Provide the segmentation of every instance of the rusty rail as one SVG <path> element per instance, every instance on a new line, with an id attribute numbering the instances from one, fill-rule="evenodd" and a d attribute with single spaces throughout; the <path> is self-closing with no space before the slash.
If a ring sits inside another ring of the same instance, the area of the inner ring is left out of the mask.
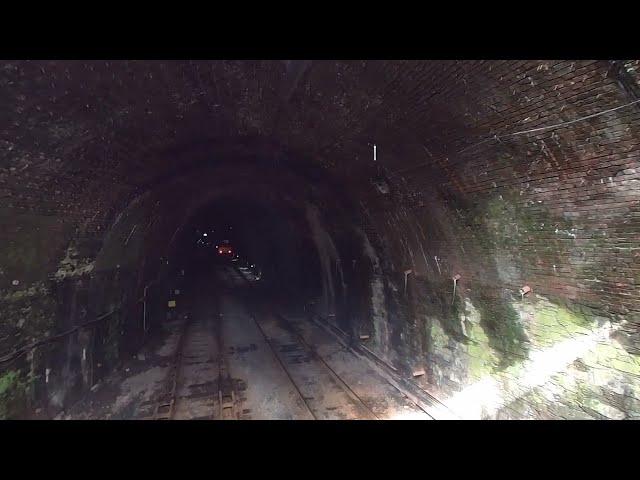
<path id="1" fill-rule="evenodd" d="M 175 408 L 180 369 L 182 364 L 183 356 L 183 350 L 187 334 L 191 321 L 191 317 L 188 317 L 182 326 L 168 375 L 165 379 L 164 388 L 157 399 L 151 419 L 154 420 L 172 420 L 175 413 Z"/>

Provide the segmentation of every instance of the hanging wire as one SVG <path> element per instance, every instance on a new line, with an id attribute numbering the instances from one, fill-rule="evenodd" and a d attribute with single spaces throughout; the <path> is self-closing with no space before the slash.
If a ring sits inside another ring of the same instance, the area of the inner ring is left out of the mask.
<path id="1" fill-rule="evenodd" d="M 616 111 L 630 106 L 634 104 L 640 103 L 640 99 L 639 99 L 623 105 L 605 110 L 600 112 L 557 124 L 541 127 L 511 133 L 502 135 L 495 135 L 489 138 L 464 148 L 458 152 L 458 154 L 492 140 L 500 141 L 500 139 L 541 131 L 563 127 L 567 125 L 575 123 Z"/>
<path id="2" fill-rule="evenodd" d="M 0 357 L 0 364 L 9 362 L 30 351 L 39 346 L 59 340 L 77 331 L 102 321 L 107 318 L 120 309 L 121 308 L 116 308 L 102 315 L 93 320 L 74 327 L 64 332 L 34 342 L 19 349 L 1 356 Z"/>
<path id="3" fill-rule="evenodd" d="M 531 133 L 559 128 L 582 121 L 586 120 L 610 113 L 640 103 L 640 99 L 622 105 L 599 112 L 564 122 L 556 124 L 524 130 L 516 132 L 500 135 L 495 134 L 492 136 L 464 148 L 453 155 L 459 155 L 471 149 L 486 143 L 493 141 L 499 142 L 503 139 Z M 403 172 L 431 165 L 431 163 L 427 162 L 389 173 L 390 176 L 396 176 Z"/>

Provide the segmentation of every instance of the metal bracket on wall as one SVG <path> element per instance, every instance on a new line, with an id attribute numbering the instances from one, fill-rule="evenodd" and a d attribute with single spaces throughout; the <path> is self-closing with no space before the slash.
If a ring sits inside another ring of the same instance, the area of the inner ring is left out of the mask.
<path id="1" fill-rule="evenodd" d="M 530 287 L 525 285 L 519 291 L 519 292 L 521 295 L 521 300 L 523 300 L 525 295 L 532 291 Z"/>
<path id="2" fill-rule="evenodd" d="M 407 287 L 408 279 L 408 275 L 412 273 L 412 269 L 409 269 L 404 271 L 404 293 L 406 296 L 407 292 Z"/>
<path id="3" fill-rule="evenodd" d="M 457 283 L 460 280 L 461 276 L 462 275 L 457 274 L 452 278 L 454 283 L 453 284 L 452 304 L 452 306 L 455 302 L 455 295 Z"/>

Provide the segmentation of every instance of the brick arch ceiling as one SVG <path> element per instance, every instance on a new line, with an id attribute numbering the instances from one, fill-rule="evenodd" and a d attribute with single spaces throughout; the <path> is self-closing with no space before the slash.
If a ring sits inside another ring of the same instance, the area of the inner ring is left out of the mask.
<path id="1" fill-rule="evenodd" d="M 2 155 L 5 188 L 55 188 L 56 182 L 75 179 L 82 183 L 114 183 L 137 189 L 161 173 L 177 167 L 169 161 L 155 161 L 160 153 L 202 140 L 259 137 L 346 169 L 343 163 L 371 162 L 371 144 L 378 144 L 379 161 L 393 175 L 419 171 L 423 163 L 442 169 L 445 181 L 464 192 L 478 188 L 470 175 L 484 152 L 497 148 L 531 148 L 536 139 L 554 142 L 557 136 L 571 147 L 567 160 L 580 154 L 585 135 L 594 131 L 611 143 L 616 132 L 605 116 L 564 128 L 550 130 L 488 142 L 465 151 L 470 145 L 494 137 L 556 124 L 621 105 L 631 98 L 631 91 L 623 89 L 609 62 L 595 61 L 396 61 L 290 62 L 258 61 L 36 61 L 4 63 L 1 77 L 3 102 Z M 637 109 L 619 111 L 620 123 L 633 122 Z"/>
<path id="2" fill-rule="evenodd" d="M 508 189 L 519 192 L 531 204 L 545 202 L 554 214 L 584 219 L 590 236 L 623 221 L 628 234 L 636 236 L 638 202 L 635 169 L 640 141 L 637 61 L 518 61 L 3 61 L 0 95 L 4 107 L 0 113 L 0 194 L 8 210 L 60 215 L 71 221 L 115 213 L 128 199 L 152 187 L 159 178 L 181 174 L 183 146 L 252 144 L 313 162 L 357 182 L 372 168 L 377 168 L 408 197 L 419 196 L 432 187 L 459 200 L 474 203 L 484 196 Z M 601 225 L 587 214 L 605 204 L 610 221 Z M 374 165 L 372 147 L 375 143 L 378 155 Z"/>

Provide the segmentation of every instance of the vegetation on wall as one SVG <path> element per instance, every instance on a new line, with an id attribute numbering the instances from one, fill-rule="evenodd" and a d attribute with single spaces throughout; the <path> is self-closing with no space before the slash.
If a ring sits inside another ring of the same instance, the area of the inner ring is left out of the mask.
<path id="1" fill-rule="evenodd" d="M 527 336 L 516 311 L 508 301 L 498 296 L 494 296 L 478 288 L 478 293 L 472 296 L 473 303 L 480 313 L 480 323 L 489 340 L 489 344 L 498 354 L 500 359 L 499 368 L 504 369 L 518 361 L 526 358 L 529 350 L 529 344 Z"/>
<path id="2" fill-rule="evenodd" d="M 10 370 L 0 375 L 0 420 L 14 418 L 20 414 L 24 409 L 27 398 L 27 392 L 33 380 L 18 370 Z"/>

